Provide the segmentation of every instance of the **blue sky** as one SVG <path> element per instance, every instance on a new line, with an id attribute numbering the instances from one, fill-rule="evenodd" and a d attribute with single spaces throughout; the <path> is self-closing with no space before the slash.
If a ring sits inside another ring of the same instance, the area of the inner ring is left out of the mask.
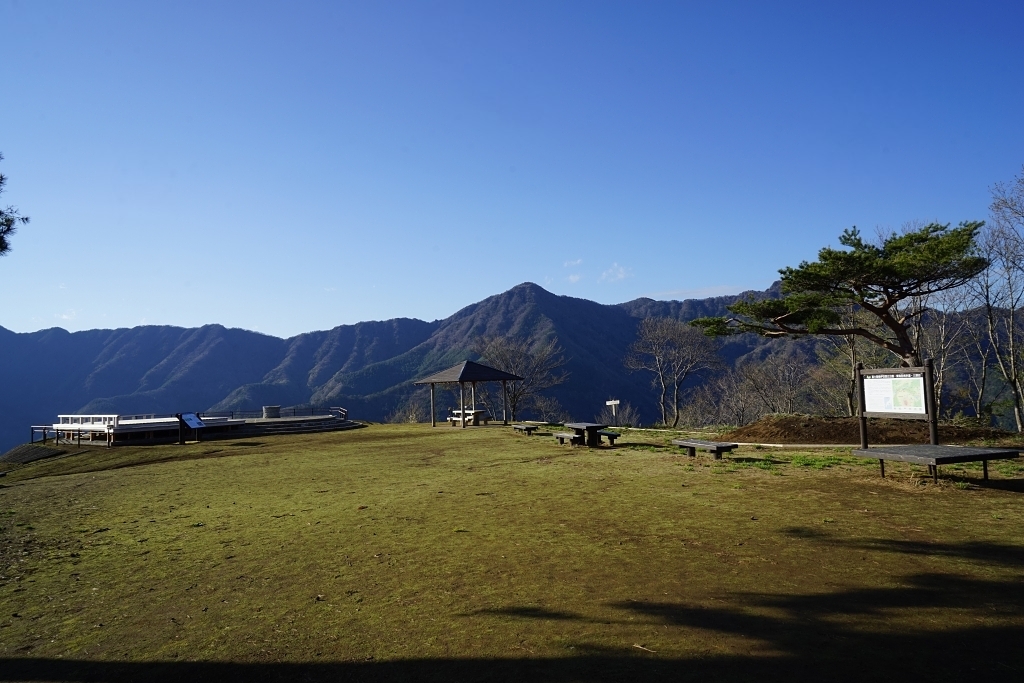
<path id="1" fill-rule="evenodd" d="M 432 320 L 522 282 L 531 280 L 555 292 L 613 304 L 638 297 L 689 298 L 768 287 L 780 268 L 810 258 L 852 224 L 870 233 L 913 221 L 985 219 L 992 183 L 1012 180 L 1024 164 L 1024 3 L 804 3 L 416 2 L 412 3 L 0 2 L 0 73 L 5 105 L 0 111 L 0 168 L 10 179 L 2 200 L 32 217 L 0 264 L 0 325 L 16 331 L 218 323 L 283 336 L 365 320 L 404 316 Z"/>

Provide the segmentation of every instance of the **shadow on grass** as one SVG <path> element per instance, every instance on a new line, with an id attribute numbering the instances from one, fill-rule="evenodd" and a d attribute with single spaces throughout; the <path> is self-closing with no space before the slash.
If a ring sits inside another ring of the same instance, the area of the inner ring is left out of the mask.
<path id="1" fill-rule="evenodd" d="M 814 594 L 733 594 L 714 607 L 665 602 L 629 601 L 607 605 L 637 619 L 634 623 L 664 627 L 663 642 L 687 643 L 688 635 L 702 631 L 704 643 L 715 643 L 716 633 L 732 650 L 718 655 L 708 651 L 689 657 L 669 657 L 657 653 L 658 643 L 648 642 L 646 651 L 626 645 L 618 649 L 586 642 L 576 642 L 571 655 L 548 657 L 460 657 L 385 661 L 270 663 L 212 662 L 137 662 L 23 658 L 0 658 L 0 680 L 42 681 L 59 680 L 88 681 L 378 681 L 750 681 L 958 680 L 1017 681 L 1024 672 L 1024 585 L 1018 580 L 979 580 L 960 576 L 922 574 L 906 577 L 895 587 L 861 588 Z M 531 607 L 511 607 L 477 613 L 556 621 L 590 620 L 585 616 Z M 942 618 L 941 608 L 952 618 Z"/>
<path id="2" fill-rule="evenodd" d="M 995 479 L 983 480 L 980 475 L 973 477 L 969 475 L 965 476 L 960 475 L 952 477 L 947 477 L 940 472 L 940 480 L 948 478 L 966 482 L 981 488 L 985 488 L 1017 493 L 1024 493 L 1024 479 L 1020 478 L 1012 479 Z"/>
<path id="3" fill-rule="evenodd" d="M 556 620 L 589 621 L 586 617 L 568 612 L 558 611 L 537 607 L 521 606 L 523 607 L 512 607 L 478 610 L 471 613 L 474 615 L 497 615 L 536 619 Z"/>
<path id="4" fill-rule="evenodd" d="M 793 527 L 783 530 L 788 536 L 811 540 L 819 540 L 832 545 L 868 551 L 897 553 L 910 555 L 952 557 L 1008 567 L 1024 569 L 1024 546 L 988 542 L 942 543 L 887 539 L 872 539 L 850 540 L 838 538 L 812 528 L 800 527 Z"/>
<path id="5" fill-rule="evenodd" d="M 767 455 L 763 457 L 747 457 L 733 456 L 720 460 L 720 462 L 730 462 L 738 464 L 754 465 L 759 464 L 781 465 L 788 464 L 788 461 L 774 459 Z"/>

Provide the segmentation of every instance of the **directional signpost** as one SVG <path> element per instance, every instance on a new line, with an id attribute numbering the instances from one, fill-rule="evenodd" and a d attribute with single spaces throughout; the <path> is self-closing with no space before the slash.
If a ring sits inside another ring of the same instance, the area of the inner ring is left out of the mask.
<path id="1" fill-rule="evenodd" d="M 617 418 L 616 416 L 617 406 L 621 402 L 617 399 L 606 401 L 606 406 L 610 406 L 612 410 L 613 422 L 616 427 L 617 425 Z"/>

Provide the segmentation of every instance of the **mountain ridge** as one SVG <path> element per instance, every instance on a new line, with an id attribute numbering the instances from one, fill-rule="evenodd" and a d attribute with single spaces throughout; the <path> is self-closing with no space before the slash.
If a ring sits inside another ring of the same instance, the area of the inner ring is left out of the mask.
<path id="1" fill-rule="evenodd" d="M 612 395 L 635 404 L 649 420 L 655 416 L 647 377 L 627 372 L 621 363 L 641 317 L 673 317 L 683 320 L 724 313 L 727 305 L 743 297 L 777 296 L 777 287 L 730 296 L 672 302 L 641 298 L 619 304 L 602 304 L 585 299 L 554 294 L 529 281 L 464 307 L 445 319 L 428 322 L 412 318 L 360 322 L 285 338 L 214 324 L 193 328 L 154 325 L 69 332 L 58 327 L 21 334 L 0 327 L 0 391 L 0 451 L 23 441 L 25 426 L 51 423 L 58 413 L 129 413 L 252 408 L 267 404 L 298 405 L 311 403 L 347 406 L 354 417 L 379 421 L 414 396 L 413 380 L 467 358 L 476 359 L 471 347 L 480 337 L 508 335 L 524 337 L 537 344 L 557 336 L 566 358 L 571 380 L 549 392 L 571 413 L 589 417 Z M 758 344 L 750 339 L 733 338 L 724 343 L 723 354 L 733 360 Z"/>

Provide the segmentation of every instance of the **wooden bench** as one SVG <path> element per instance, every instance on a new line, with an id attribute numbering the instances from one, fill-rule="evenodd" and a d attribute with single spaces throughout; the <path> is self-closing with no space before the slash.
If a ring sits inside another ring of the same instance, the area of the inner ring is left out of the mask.
<path id="1" fill-rule="evenodd" d="M 607 438 L 610 445 L 614 445 L 615 439 L 620 437 L 621 435 L 618 433 L 607 430 L 602 430 L 598 432 L 599 435 Z"/>
<path id="2" fill-rule="evenodd" d="M 892 460 L 927 465 L 935 483 L 938 483 L 938 466 L 948 464 L 983 461 L 983 479 L 988 480 L 988 460 L 1015 459 L 1018 455 L 1018 449 L 962 447 L 958 446 L 926 445 L 908 445 L 904 446 L 878 446 L 865 449 L 853 449 L 850 455 L 875 459 L 879 460 L 881 476 L 885 477 L 884 460 Z"/>
<path id="3" fill-rule="evenodd" d="M 528 436 L 532 436 L 532 433 L 538 429 L 537 425 L 515 424 L 512 426 L 514 431 L 519 432 L 523 432 Z"/>
<path id="4" fill-rule="evenodd" d="M 672 444 L 687 449 L 687 453 L 689 457 L 695 457 L 697 449 L 713 453 L 716 460 L 721 459 L 723 452 L 729 452 L 738 447 L 738 444 L 732 443 L 717 442 L 693 439 L 678 439 L 670 441 Z"/>
<path id="5" fill-rule="evenodd" d="M 565 432 L 560 432 L 552 434 L 558 441 L 560 445 L 564 445 L 565 441 L 569 441 L 570 445 L 583 445 L 584 441 L 584 437 L 575 433 Z"/>

